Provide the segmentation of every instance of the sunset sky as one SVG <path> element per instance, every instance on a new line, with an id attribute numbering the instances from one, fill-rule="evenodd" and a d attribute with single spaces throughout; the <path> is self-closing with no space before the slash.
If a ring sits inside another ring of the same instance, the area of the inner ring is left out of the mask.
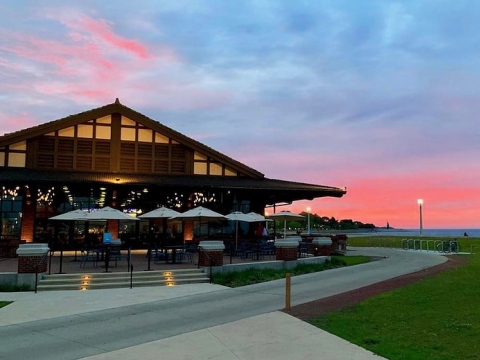
<path id="1" fill-rule="evenodd" d="M 265 177 L 348 188 L 344 198 L 323 198 L 295 203 L 280 210 L 304 211 L 308 206 L 319 215 L 392 226 L 398 228 L 417 228 L 419 220 L 418 198 L 424 198 L 424 228 L 480 228 L 480 20 L 480 1 L 377 1 L 373 0 L 289 1 L 183 1 L 106 1 L 2 0 L 0 4 L 0 134 L 22 129 L 111 103 L 118 97 L 122 103 L 263 173 Z"/>

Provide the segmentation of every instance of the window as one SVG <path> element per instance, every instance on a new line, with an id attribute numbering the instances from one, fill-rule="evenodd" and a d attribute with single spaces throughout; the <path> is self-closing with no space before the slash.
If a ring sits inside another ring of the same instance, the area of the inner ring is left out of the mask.
<path id="1" fill-rule="evenodd" d="M 218 163 L 210 163 L 210 169 L 209 173 L 210 175 L 214 175 L 221 176 L 222 174 L 222 165 Z"/>
<path id="2" fill-rule="evenodd" d="M 128 128 L 122 127 L 121 132 L 121 140 L 124 141 L 135 141 L 136 137 L 136 129 L 134 128 Z"/>
<path id="3" fill-rule="evenodd" d="M 155 143 L 169 143 L 169 138 L 159 133 L 155 133 Z"/>
<path id="4" fill-rule="evenodd" d="M 205 162 L 195 162 L 194 167 L 194 174 L 197 175 L 207 175 L 207 163 Z"/>
<path id="5" fill-rule="evenodd" d="M 26 155 L 25 153 L 9 153 L 8 162 L 9 167 L 25 167 Z"/>
<path id="6" fill-rule="evenodd" d="M 152 142 L 152 138 L 153 134 L 152 130 L 148 129 L 139 129 L 138 132 L 138 141 L 143 142 Z"/>
<path id="7" fill-rule="evenodd" d="M 96 131 L 95 138 L 98 139 L 104 139 L 109 140 L 111 137 L 111 130 L 110 126 L 96 126 Z"/>
<path id="8" fill-rule="evenodd" d="M 77 137 L 82 138 L 89 138 L 89 139 L 93 138 L 93 126 L 91 125 L 78 125 L 77 136 Z"/>
<path id="9" fill-rule="evenodd" d="M 65 137 L 74 137 L 75 132 L 75 128 L 73 126 L 71 127 L 59 130 L 58 132 L 58 136 Z"/>

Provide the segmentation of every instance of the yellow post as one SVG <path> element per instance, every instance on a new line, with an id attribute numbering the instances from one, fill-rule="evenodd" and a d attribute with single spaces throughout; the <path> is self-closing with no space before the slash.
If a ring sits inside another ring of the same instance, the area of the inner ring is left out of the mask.
<path id="1" fill-rule="evenodd" d="M 290 310 L 291 302 L 291 275 L 292 274 L 288 273 L 286 275 L 286 283 L 285 302 L 285 310 L 289 311 Z"/>

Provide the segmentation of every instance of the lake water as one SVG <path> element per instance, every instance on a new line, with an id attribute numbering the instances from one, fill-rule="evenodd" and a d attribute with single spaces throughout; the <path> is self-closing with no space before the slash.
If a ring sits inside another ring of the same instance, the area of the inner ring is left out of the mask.
<path id="1" fill-rule="evenodd" d="M 464 234 L 467 233 L 469 237 L 480 237 L 480 229 L 423 229 L 423 236 L 450 237 L 464 237 Z M 367 234 L 373 236 L 403 236 L 407 237 L 412 236 L 420 236 L 419 229 L 377 229 L 377 230 Z M 361 235 L 367 235 L 366 233 Z"/>

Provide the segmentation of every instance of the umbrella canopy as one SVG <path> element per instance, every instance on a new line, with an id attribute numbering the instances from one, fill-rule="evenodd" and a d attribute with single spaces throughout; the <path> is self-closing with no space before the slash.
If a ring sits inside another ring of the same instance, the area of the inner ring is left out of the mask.
<path id="1" fill-rule="evenodd" d="M 236 221 L 253 222 L 258 221 L 248 214 L 243 213 L 239 211 L 235 211 L 225 216 L 229 220 Z"/>
<path id="2" fill-rule="evenodd" d="M 148 219 L 163 218 L 163 219 L 167 218 L 171 218 L 182 214 L 176 211 L 162 206 L 154 210 L 139 216 L 138 217 L 142 219 Z"/>
<path id="3" fill-rule="evenodd" d="M 276 220 L 284 221 L 284 238 L 286 238 L 286 222 L 288 221 L 297 220 L 301 220 L 305 218 L 304 216 L 290 212 L 291 211 L 280 211 L 282 212 L 272 214 L 267 216 L 268 218 Z"/>
<path id="4" fill-rule="evenodd" d="M 69 221 L 82 220 L 86 220 L 87 212 L 79 209 L 51 217 L 50 220 L 58 220 Z"/>
<path id="5" fill-rule="evenodd" d="M 223 215 L 206 208 L 200 206 L 195 208 L 194 208 L 178 215 L 170 218 L 172 220 L 196 220 L 201 221 L 206 220 L 204 221 L 215 220 L 223 220 L 228 219 Z"/>
<path id="6" fill-rule="evenodd" d="M 273 221 L 273 220 L 265 218 L 263 215 L 253 212 L 251 212 L 246 215 L 248 215 L 255 220 L 252 221 L 257 222 L 262 222 L 264 221 L 269 222 Z"/>
<path id="7" fill-rule="evenodd" d="M 200 225 L 200 232 L 201 228 L 202 221 L 205 222 L 216 220 L 226 220 L 227 218 L 223 215 L 206 208 L 200 206 L 195 208 L 194 208 L 171 218 L 168 220 L 195 220 L 199 221 Z"/>
<path id="8" fill-rule="evenodd" d="M 89 213 L 86 215 L 85 220 L 140 220 L 138 219 L 130 216 L 120 211 L 107 206 L 108 207 L 105 207 Z"/>
<path id="9" fill-rule="evenodd" d="M 254 222 L 256 221 L 253 217 L 248 214 L 243 213 L 239 211 L 235 211 L 225 216 L 229 220 L 235 221 L 235 247 L 237 250 L 238 246 L 238 223 L 239 221 L 248 222 Z"/>

